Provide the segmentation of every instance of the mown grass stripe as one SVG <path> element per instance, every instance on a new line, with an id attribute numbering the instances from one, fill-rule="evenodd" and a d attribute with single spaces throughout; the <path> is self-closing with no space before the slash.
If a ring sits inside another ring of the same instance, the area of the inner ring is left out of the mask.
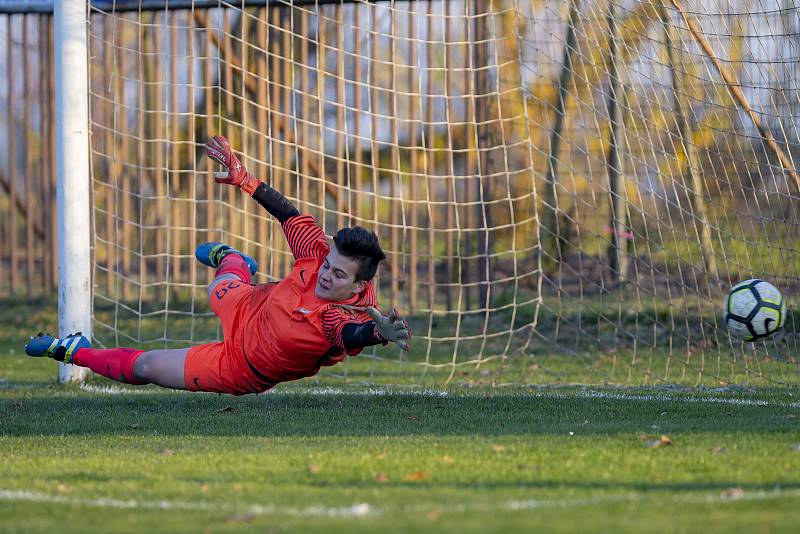
<path id="1" fill-rule="evenodd" d="M 19 501 L 38 502 L 76 506 L 123 509 L 149 509 L 201 511 L 243 512 L 255 515 L 287 515 L 301 517 L 364 517 L 378 514 L 371 506 L 365 503 L 358 503 L 350 506 L 336 507 L 313 506 L 302 508 L 254 504 L 250 504 L 238 506 L 219 502 L 194 502 L 171 500 L 159 500 L 153 501 L 134 499 L 119 499 L 99 497 L 95 498 L 86 498 L 58 495 L 51 495 L 38 492 L 18 490 L 0 490 L 0 500 L 7 501 Z"/>
<path id="2" fill-rule="evenodd" d="M 234 513 L 245 513 L 255 515 L 285 515 L 299 517 L 332 517 L 354 518 L 384 515 L 389 510 L 367 503 L 358 503 L 348 506 L 335 507 L 313 506 L 301 508 L 266 504 L 235 504 L 218 502 L 163 500 L 118 499 L 101 497 L 83 498 L 20 490 L 0 490 L 0 501 L 22 501 L 117 509 L 141 509 L 174 510 Z M 643 493 L 630 493 L 582 498 L 513 500 L 494 503 L 479 502 L 442 505 L 431 504 L 408 506 L 398 506 L 398 510 L 407 513 L 425 512 L 434 508 L 441 512 L 451 513 L 504 511 L 521 511 L 548 508 L 569 508 L 617 503 L 642 503 L 656 498 L 660 501 L 675 503 L 697 504 L 710 503 L 722 504 L 743 501 L 757 501 L 800 498 L 800 490 L 776 488 L 768 491 L 762 490 L 738 493 L 720 492 L 685 495 L 660 495 L 656 497 Z"/>

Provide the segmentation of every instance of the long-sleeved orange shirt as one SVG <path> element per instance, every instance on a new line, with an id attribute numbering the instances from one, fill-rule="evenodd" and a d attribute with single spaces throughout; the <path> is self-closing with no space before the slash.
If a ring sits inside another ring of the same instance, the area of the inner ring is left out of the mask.
<path id="1" fill-rule="evenodd" d="M 330 250 L 323 231 L 308 214 L 288 218 L 282 225 L 295 261 L 292 272 L 279 283 L 257 286 L 247 306 L 242 307 L 238 331 L 244 356 L 250 365 L 272 381 L 279 382 L 315 375 L 323 365 L 332 365 L 343 360 L 347 353 L 354 355 L 360 352 L 361 348 L 346 349 L 342 336 L 343 327 L 349 323 L 365 323 L 371 319 L 364 313 L 354 314 L 336 305 L 377 306 L 375 291 L 371 281 L 366 283 L 362 292 L 345 301 L 335 303 L 317 298 L 315 291 L 319 269 Z"/>

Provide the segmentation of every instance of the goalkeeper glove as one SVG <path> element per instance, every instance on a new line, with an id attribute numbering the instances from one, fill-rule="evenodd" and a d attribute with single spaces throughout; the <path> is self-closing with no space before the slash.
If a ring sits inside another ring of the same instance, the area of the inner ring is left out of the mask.
<path id="1" fill-rule="evenodd" d="M 207 142 L 205 150 L 208 157 L 226 168 L 227 172 L 214 172 L 216 183 L 235 185 L 247 193 L 248 193 L 251 197 L 261 182 L 259 179 L 247 172 L 244 166 L 233 152 L 226 138 L 222 136 L 215 136 Z"/>
<path id="2" fill-rule="evenodd" d="M 376 308 L 371 306 L 363 307 L 344 305 L 339 306 L 353 312 L 357 312 L 366 313 L 375 323 L 375 328 L 379 336 L 384 340 L 396 343 L 403 351 L 410 351 L 410 346 L 409 341 L 411 337 L 411 332 L 405 319 L 400 319 L 398 311 L 393 307 L 388 316 L 384 316 Z"/>

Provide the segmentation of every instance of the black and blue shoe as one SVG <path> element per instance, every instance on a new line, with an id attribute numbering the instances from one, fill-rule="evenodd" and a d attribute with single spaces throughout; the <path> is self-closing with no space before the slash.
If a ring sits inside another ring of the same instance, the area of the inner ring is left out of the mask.
<path id="1" fill-rule="evenodd" d="M 82 348 L 91 348 L 91 342 L 79 332 L 60 338 L 47 334 L 40 333 L 36 336 L 31 338 L 29 342 L 25 345 L 25 350 L 26 354 L 32 357 L 48 357 L 66 363 L 70 363 L 75 352 Z"/>
<path id="2" fill-rule="evenodd" d="M 223 258 L 229 254 L 236 254 L 241 256 L 250 268 L 251 274 L 255 274 L 258 269 L 258 264 L 253 258 L 233 248 L 226 244 L 219 242 L 207 242 L 199 245 L 196 249 L 195 256 L 198 261 L 203 264 L 213 268 L 218 268 Z"/>

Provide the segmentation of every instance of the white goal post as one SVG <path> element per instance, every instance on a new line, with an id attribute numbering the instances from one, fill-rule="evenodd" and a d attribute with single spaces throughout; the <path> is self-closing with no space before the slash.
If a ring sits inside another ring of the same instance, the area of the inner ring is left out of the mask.
<path id="1" fill-rule="evenodd" d="M 90 192 L 87 40 L 87 6 L 85 0 L 57 0 L 54 4 L 54 19 L 56 86 L 56 156 L 59 275 L 58 294 L 58 335 L 64 335 L 79 331 L 90 338 L 92 334 L 91 237 L 91 197 Z M 80 380 L 88 376 L 90 370 L 61 363 L 59 371 L 60 382 Z"/>

